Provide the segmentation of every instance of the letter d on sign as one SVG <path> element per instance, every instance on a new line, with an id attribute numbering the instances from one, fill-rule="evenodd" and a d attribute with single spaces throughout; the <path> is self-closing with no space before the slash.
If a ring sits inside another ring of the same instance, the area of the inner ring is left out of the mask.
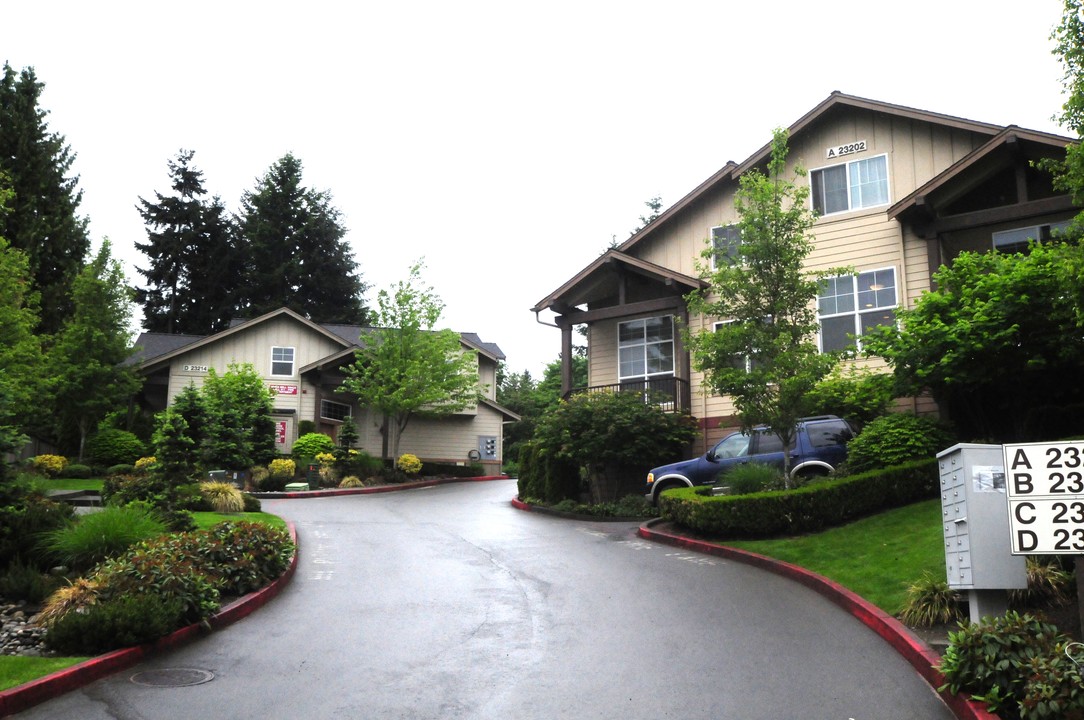
<path id="1" fill-rule="evenodd" d="M 1017 530 L 1017 552 L 1025 552 L 1033 550 L 1038 546 L 1038 538 L 1035 532 L 1028 530 Z"/>

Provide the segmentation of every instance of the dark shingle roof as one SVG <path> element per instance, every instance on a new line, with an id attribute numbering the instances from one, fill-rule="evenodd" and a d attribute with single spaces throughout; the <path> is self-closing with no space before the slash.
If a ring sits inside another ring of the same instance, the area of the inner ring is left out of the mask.
<path id="1" fill-rule="evenodd" d="M 185 346 L 203 339 L 207 336 L 180 334 L 156 333 L 142 332 L 137 339 L 133 354 L 125 361 L 124 365 L 131 365 L 144 362 L 177 350 Z"/>

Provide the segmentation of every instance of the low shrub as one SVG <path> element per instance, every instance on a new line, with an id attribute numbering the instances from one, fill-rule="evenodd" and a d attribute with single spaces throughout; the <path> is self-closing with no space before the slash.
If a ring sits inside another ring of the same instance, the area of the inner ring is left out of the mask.
<path id="1" fill-rule="evenodd" d="M 33 470 L 48 477 L 58 477 L 60 472 L 67 466 L 68 460 L 63 456 L 48 454 L 34 456 L 31 461 L 31 466 Z"/>
<path id="2" fill-rule="evenodd" d="M 356 476 L 351 475 L 344 478 L 339 484 L 339 488 L 355 488 L 364 486 L 364 482 Z"/>
<path id="3" fill-rule="evenodd" d="M 235 522 L 218 523 L 207 532 L 202 552 L 211 564 L 210 571 L 224 594 L 241 595 L 261 588 L 279 577 L 288 567 L 294 551 L 294 547 L 286 530 L 261 523 L 241 521 Z"/>
<path id="4" fill-rule="evenodd" d="M 15 490 L 9 487 L 6 496 L 0 505 L 0 568 L 5 567 L 17 559 L 38 569 L 47 569 L 50 563 L 48 557 L 39 550 L 39 539 L 42 534 L 67 525 L 74 516 L 74 508 L 69 504 L 50 500 L 39 493 L 26 490 Z"/>
<path id="5" fill-rule="evenodd" d="M 249 493 L 242 493 L 243 507 L 243 511 L 247 513 L 254 513 L 262 511 L 262 505 L 260 499 L 255 497 Z"/>
<path id="6" fill-rule="evenodd" d="M 296 470 L 295 460 L 283 458 L 271 460 L 271 462 L 268 466 L 269 480 L 281 481 L 285 483 L 290 482 L 294 477 Z"/>
<path id="7" fill-rule="evenodd" d="M 135 465 L 127 464 L 119 464 L 108 467 L 106 471 L 106 477 L 124 475 L 131 475 L 135 473 L 136 469 Z"/>
<path id="8" fill-rule="evenodd" d="M 712 496 L 710 488 L 685 488 L 664 491 L 659 497 L 659 507 L 663 517 L 685 527 L 707 535 L 732 538 L 754 538 L 813 532 L 843 524 L 871 514 L 936 496 L 939 488 L 939 478 L 936 458 L 931 458 L 851 476 L 836 478 L 786 491 L 776 491 L 744 496 Z"/>
<path id="9" fill-rule="evenodd" d="M 8 600 L 21 600 L 33 603 L 40 603 L 56 589 L 59 579 L 46 574 L 39 569 L 17 559 L 6 567 L 0 575 L 0 596 Z"/>
<path id="10" fill-rule="evenodd" d="M 616 501 L 590 504 L 567 499 L 550 506 L 554 510 L 595 517 L 647 519 L 657 516 L 657 510 L 641 495 L 628 495 Z"/>
<path id="11" fill-rule="evenodd" d="M 987 709 L 1005 720 L 1049 718 L 1084 718 L 1084 696 L 1078 683 L 1075 693 L 1066 693 L 1066 683 L 1081 682 L 1073 662 L 1062 663 L 1057 657 L 1064 655 L 1069 639 L 1054 626 L 1030 615 L 1010 611 L 1001 617 L 985 618 L 979 623 L 961 623 L 958 631 L 949 634 L 949 645 L 938 667 L 947 681 L 945 687 L 955 694 L 966 691 L 975 699 L 986 703 Z M 1055 706 L 1050 708 L 1049 701 L 1055 699 Z M 1044 688 L 1048 695 L 1042 698 Z"/>
<path id="12" fill-rule="evenodd" d="M 350 449 L 340 453 L 336 463 L 336 467 L 344 478 L 351 475 L 363 478 L 370 477 L 381 472 L 384 466 L 383 461 L 379 458 L 375 457 L 364 451 Z"/>
<path id="13" fill-rule="evenodd" d="M 934 458 L 938 452 L 953 444 L 952 436 L 939 422 L 931 418 L 904 413 L 893 413 L 873 420 L 848 444 L 847 471 L 856 473 L 924 458 Z"/>
<path id="14" fill-rule="evenodd" d="M 396 467 L 408 475 L 416 475 L 422 470 L 422 461 L 416 456 L 409 453 L 403 453 L 398 459 L 396 463 Z"/>
<path id="15" fill-rule="evenodd" d="M 244 511 L 244 499 L 240 490 L 230 483 L 224 482 L 210 481 L 199 484 L 199 490 L 204 499 L 208 502 L 214 511 L 218 513 L 234 513 Z"/>
<path id="16" fill-rule="evenodd" d="M 68 613 L 51 625 L 45 637 L 46 644 L 59 653 L 71 655 L 97 655 L 116 649 L 151 642 L 179 627 L 183 616 L 183 602 L 177 598 L 163 599 L 153 594 L 130 594 L 92 605 L 79 612 Z"/>
<path id="17" fill-rule="evenodd" d="M 136 472 L 148 472 L 156 466 L 158 460 L 153 456 L 148 456 L 146 457 L 141 457 L 135 461 L 134 466 Z"/>
<path id="18" fill-rule="evenodd" d="M 108 506 L 97 512 L 82 516 L 70 525 L 50 531 L 43 536 L 42 547 L 55 560 L 82 572 L 110 557 L 116 557 L 138 542 L 162 535 L 166 532 L 165 524 L 145 509 L 131 506 Z"/>
<path id="19" fill-rule="evenodd" d="M 318 454 L 323 452 L 332 453 L 335 449 L 334 441 L 327 435 L 316 432 L 310 432 L 299 436 L 292 446 L 292 455 L 294 459 L 313 458 Z"/>
<path id="20" fill-rule="evenodd" d="M 785 482 L 782 471 L 772 466 L 760 463 L 750 463 L 733 468 L 723 477 L 718 480 L 718 484 L 730 487 L 730 495 L 742 495 L 774 490 L 781 490 L 785 488 Z"/>
<path id="21" fill-rule="evenodd" d="M 73 463 L 66 466 L 57 476 L 68 479 L 88 479 L 94 476 L 93 470 L 89 465 Z"/>
<path id="22" fill-rule="evenodd" d="M 86 440 L 84 455 L 96 465 L 105 466 L 120 464 L 134 464 L 144 454 L 145 448 L 143 442 L 134 434 L 124 430 L 110 428 L 101 430 Z"/>

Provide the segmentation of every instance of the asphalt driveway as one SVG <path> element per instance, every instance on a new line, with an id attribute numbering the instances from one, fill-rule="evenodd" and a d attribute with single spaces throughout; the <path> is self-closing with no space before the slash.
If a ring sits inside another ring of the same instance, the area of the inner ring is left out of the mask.
<path id="1" fill-rule="evenodd" d="M 248 618 L 199 641 L 24 712 L 17 717 L 129 720 L 204 718 L 598 718 L 934 720 L 953 717 L 931 688 L 889 645 L 853 617 L 810 590 L 757 568 L 641 540 L 633 523 L 583 523 L 518 511 L 509 505 L 517 490 L 512 480 L 448 485 L 387 494 L 264 502 L 266 509 L 296 522 L 301 548 L 300 566 L 292 582 L 277 599 Z M 138 685 L 129 678 L 154 669 L 190 669 L 209 682 L 183 687 Z"/>

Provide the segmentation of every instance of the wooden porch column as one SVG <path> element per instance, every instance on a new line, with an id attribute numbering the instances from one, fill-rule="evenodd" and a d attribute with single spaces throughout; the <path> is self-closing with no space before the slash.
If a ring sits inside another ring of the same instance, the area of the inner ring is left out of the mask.
<path id="1" fill-rule="evenodd" d="M 557 322 L 561 329 L 562 337 L 561 362 L 561 392 L 563 397 L 568 394 L 572 388 L 572 334 L 573 326 L 562 318 L 558 318 Z"/>

